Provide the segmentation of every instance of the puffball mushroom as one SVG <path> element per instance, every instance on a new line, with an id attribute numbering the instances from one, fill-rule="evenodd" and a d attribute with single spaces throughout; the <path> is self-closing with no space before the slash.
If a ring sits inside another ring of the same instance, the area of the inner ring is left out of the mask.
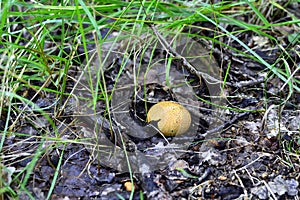
<path id="1" fill-rule="evenodd" d="M 158 121 L 158 129 L 166 136 L 175 136 L 179 134 L 185 133 L 189 128 L 191 124 L 191 116 L 188 110 L 177 102 L 169 101 L 162 101 L 152 106 L 147 114 L 147 118 L 146 120 L 147 122 Z"/>

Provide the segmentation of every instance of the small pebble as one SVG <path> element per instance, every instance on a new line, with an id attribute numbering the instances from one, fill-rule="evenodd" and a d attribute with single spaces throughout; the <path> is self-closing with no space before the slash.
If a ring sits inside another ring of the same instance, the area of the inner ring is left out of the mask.
<path id="1" fill-rule="evenodd" d="M 217 178 L 222 181 L 228 180 L 227 179 L 227 177 L 226 176 L 222 176 L 222 175 Z"/>
<path id="2" fill-rule="evenodd" d="M 131 182 L 129 181 L 128 181 L 124 183 L 124 188 L 125 186 L 126 191 L 131 192 L 133 188 L 133 186 Z"/>
<path id="3" fill-rule="evenodd" d="M 268 173 L 267 172 L 263 172 L 261 176 L 263 179 L 267 178 L 268 177 Z"/>
<path id="4" fill-rule="evenodd" d="M 235 127 L 231 127 L 231 131 L 234 132 L 236 132 L 236 128 Z"/>

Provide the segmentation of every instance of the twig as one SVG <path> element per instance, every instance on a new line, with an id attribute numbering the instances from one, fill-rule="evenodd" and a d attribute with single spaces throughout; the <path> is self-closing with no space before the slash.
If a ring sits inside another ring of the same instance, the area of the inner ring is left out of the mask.
<path id="1" fill-rule="evenodd" d="M 260 77 L 256 80 L 240 81 L 241 82 L 233 83 L 227 83 L 225 84 L 231 86 L 235 87 L 240 88 L 248 86 L 260 84 L 260 83 L 264 82 L 264 77 Z"/>
<path id="2" fill-rule="evenodd" d="M 264 181 L 262 181 L 267 189 L 270 193 L 274 200 L 275 200 L 279 199 L 277 198 L 272 190 L 267 182 L 263 180 Z"/>
<path id="3" fill-rule="evenodd" d="M 198 178 L 198 182 L 200 182 L 200 183 L 207 178 L 210 173 L 211 173 L 211 169 L 209 168 L 207 168 L 204 172 L 201 177 Z"/>
<path id="4" fill-rule="evenodd" d="M 244 199 L 248 199 L 248 193 L 242 181 L 234 169 L 234 174 L 238 180 L 238 181 L 243 189 L 243 190 L 245 197 Z"/>
<path id="5" fill-rule="evenodd" d="M 223 129 L 230 126 L 235 123 L 235 122 L 241 118 L 250 114 L 249 112 L 246 112 L 242 113 L 238 115 L 237 115 L 229 121 L 228 121 L 213 129 L 209 130 L 204 134 L 202 135 L 204 136 L 208 135 L 212 135 L 214 133 L 219 132 Z"/>

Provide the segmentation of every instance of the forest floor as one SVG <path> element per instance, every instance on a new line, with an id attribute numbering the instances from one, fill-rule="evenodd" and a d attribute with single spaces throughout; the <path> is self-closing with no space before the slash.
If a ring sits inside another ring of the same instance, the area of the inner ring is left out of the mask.
<path id="1" fill-rule="evenodd" d="M 300 161 L 300 61 L 300 2 L 270 3 L 264 6 L 258 3 L 218 2 L 191 6 L 188 2 L 179 1 L 167 3 L 150 1 L 145 3 L 135 2 L 96 3 L 88 7 L 81 0 L 78 5 L 59 5 L 30 2 L 28 4 L 14 3 L 3 5 L 0 60 L 1 94 L 0 101 L 1 158 L 0 199 L 197 199 L 299 199 Z M 192 124 L 187 132 L 173 137 L 163 136 L 156 128 L 156 124 L 146 123 L 147 109 L 159 101 L 177 101 L 188 109 L 192 117 Z M 155 14 L 143 15 L 142 11 Z"/>

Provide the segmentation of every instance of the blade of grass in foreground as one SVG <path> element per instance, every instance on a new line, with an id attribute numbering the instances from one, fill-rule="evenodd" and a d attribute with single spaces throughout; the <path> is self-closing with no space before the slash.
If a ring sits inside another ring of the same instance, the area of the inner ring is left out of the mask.
<path id="1" fill-rule="evenodd" d="M 64 144 L 60 154 L 60 157 L 57 165 L 56 168 L 53 178 L 51 182 L 51 184 L 50 188 L 48 192 L 47 198 L 45 199 L 48 199 L 46 200 L 51 199 L 51 194 L 52 194 L 54 189 L 56 185 L 56 182 L 60 173 L 60 171 L 62 163 L 63 158 L 66 145 L 67 144 Z"/>

